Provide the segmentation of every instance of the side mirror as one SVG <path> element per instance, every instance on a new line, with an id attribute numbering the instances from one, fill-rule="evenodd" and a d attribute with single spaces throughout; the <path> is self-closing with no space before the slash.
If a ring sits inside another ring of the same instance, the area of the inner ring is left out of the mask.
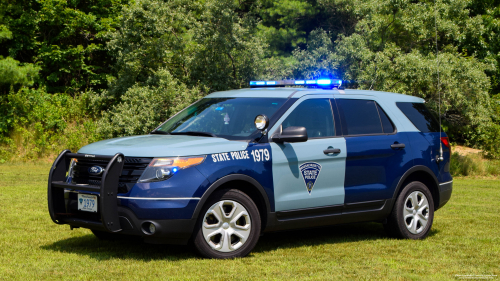
<path id="1" fill-rule="evenodd" d="M 292 142 L 306 142 L 308 139 L 307 131 L 305 127 L 299 127 L 293 126 L 285 129 L 280 133 L 282 134 L 276 134 L 272 137 L 272 141 L 277 142 L 275 143 Z"/>

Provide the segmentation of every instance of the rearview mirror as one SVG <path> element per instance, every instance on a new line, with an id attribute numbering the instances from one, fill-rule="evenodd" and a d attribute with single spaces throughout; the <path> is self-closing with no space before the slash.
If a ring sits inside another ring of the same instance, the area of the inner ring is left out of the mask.
<path id="1" fill-rule="evenodd" d="M 277 142 L 275 143 L 292 142 L 306 142 L 308 139 L 307 131 L 305 127 L 299 127 L 293 126 L 285 129 L 280 133 L 282 134 L 277 133 L 272 137 L 272 141 Z"/>

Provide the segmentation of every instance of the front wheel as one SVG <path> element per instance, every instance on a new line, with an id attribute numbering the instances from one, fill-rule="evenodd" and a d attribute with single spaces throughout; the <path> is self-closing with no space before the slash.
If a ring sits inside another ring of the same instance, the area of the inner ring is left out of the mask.
<path id="1" fill-rule="evenodd" d="M 217 258 L 221 259 L 230 258 L 243 257 L 249 254 L 256 244 L 260 235 L 261 227 L 261 223 L 259 211 L 255 204 L 249 196 L 238 190 L 233 189 L 227 190 L 216 191 L 206 203 L 200 214 L 195 230 L 194 245 L 198 252 L 203 256 L 209 258 Z"/>
<path id="2" fill-rule="evenodd" d="M 385 226 L 390 235 L 402 238 L 413 239 L 424 239 L 429 233 L 433 222 L 434 212 L 434 204 L 432 196 L 427 186 L 420 182 L 416 181 L 406 185 L 401 193 L 398 197 L 396 202 Z"/>

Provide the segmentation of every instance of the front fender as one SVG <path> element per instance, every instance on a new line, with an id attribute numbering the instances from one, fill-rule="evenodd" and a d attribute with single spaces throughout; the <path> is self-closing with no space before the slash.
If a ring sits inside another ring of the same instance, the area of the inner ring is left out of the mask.
<path id="1" fill-rule="evenodd" d="M 257 191 L 259 192 L 261 197 L 262 197 L 265 204 L 266 210 L 268 212 L 272 209 L 268 198 L 264 189 L 257 180 L 249 176 L 241 174 L 232 174 L 224 177 L 216 181 L 204 192 L 199 201 L 193 214 L 192 219 L 197 219 L 199 214 L 205 203 L 214 191 L 215 191 L 221 186 L 229 182 L 234 181 L 244 181 L 254 186 Z"/>

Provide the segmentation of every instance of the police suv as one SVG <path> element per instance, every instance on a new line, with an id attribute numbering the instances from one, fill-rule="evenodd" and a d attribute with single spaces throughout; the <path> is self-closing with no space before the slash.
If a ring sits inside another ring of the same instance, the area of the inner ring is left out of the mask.
<path id="1" fill-rule="evenodd" d="M 356 90 L 341 90 L 341 80 L 322 79 L 318 80 L 251 81 L 251 88 L 213 93 L 191 105 L 162 124 L 149 134 L 111 139 L 89 144 L 75 153 L 65 150 L 55 159 L 48 181 L 48 201 L 50 216 L 55 223 L 90 229 L 100 239 L 111 239 L 124 235 L 142 236 L 147 243 L 193 244 L 202 256 L 213 258 L 229 258 L 245 256 L 253 249 L 262 233 L 267 232 L 347 223 L 373 221 L 382 222 L 389 234 L 402 238 L 421 239 L 427 237 L 433 222 L 434 212 L 446 204 L 452 194 L 452 178 L 450 174 L 450 152 L 448 139 L 420 98 L 393 93 Z M 301 85 L 314 87 L 281 87 L 287 85 Z"/>

